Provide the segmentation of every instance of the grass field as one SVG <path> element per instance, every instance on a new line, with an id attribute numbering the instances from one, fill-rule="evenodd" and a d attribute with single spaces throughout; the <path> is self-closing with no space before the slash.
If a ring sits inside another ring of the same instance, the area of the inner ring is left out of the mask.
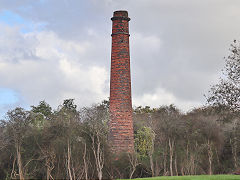
<path id="1" fill-rule="evenodd" d="M 212 176 L 208 175 L 200 175 L 196 176 L 173 176 L 171 177 L 169 176 L 148 178 L 138 178 L 135 180 L 240 180 L 240 175 L 210 175 Z"/>

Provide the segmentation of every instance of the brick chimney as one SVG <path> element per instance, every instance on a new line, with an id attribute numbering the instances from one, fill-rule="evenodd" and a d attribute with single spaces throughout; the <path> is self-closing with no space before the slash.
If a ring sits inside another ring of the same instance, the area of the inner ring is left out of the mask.
<path id="1" fill-rule="evenodd" d="M 109 140 L 111 144 L 112 152 L 116 153 L 125 152 L 133 152 L 134 150 L 133 122 L 132 119 L 132 110 L 131 87 L 130 67 L 129 44 L 129 30 L 128 23 L 130 19 L 127 11 L 115 11 L 112 18 L 112 42 L 111 65 L 110 92 L 110 124 L 109 122 L 110 129 Z"/>

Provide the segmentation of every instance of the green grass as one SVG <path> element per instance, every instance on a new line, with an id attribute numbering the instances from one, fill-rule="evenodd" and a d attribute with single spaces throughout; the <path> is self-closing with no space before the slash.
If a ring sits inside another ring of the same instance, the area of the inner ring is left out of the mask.
<path id="1" fill-rule="evenodd" d="M 164 176 L 149 178 L 138 178 L 135 180 L 240 180 L 240 175 L 199 175 L 195 176 L 171 176 L 173 177 L 169 176 Z"/>

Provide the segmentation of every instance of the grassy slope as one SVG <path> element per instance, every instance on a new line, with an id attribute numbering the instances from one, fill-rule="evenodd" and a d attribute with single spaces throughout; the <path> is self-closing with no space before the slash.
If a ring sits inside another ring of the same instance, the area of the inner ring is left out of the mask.
<path id="1" fill-rule="evenodd" d="M 211 175 L 213 176 L 205 175 L 200 175 L 198 176 L 172 176 L 174 177 L 167 176 L 161 177 L 145 178 L 138 178 L 138 180 L 240 180 L 240 175 Z"/>

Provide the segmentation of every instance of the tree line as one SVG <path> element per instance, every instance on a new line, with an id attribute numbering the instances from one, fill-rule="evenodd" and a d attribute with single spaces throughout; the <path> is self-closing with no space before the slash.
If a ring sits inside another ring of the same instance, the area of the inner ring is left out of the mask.
<path id="1" fill-rule="evenodd" d="M 237 170 L 240 164 L 240 126 L 239 105 L 240 53 L 239 42 L 235 41 L 230 48 L 230 55 L 226 58 L 225 75 L 218 84 L 214 85 L 206 96 L 208 102 L 205 107 L 198 108 L 186 113 L 182 112 L 173 105 L 156 108 L 138 106 L 133 109 L 133 114 L 135 149 L 135 153 L 122 153 L 117 156 L 111 153 L 108 140 L 109 101 L 104 101 L 95 105 L 78 109 L 73 99 L 67 99 L 55 110 L 43 100 L 36 106 L 31 106 L 31 110 L 26 110 L 20 107 L 10 110 L 0 124 L 0 179 L 109 179 L 142 177 L 190 175 L 203 174 L 222 174 L 231 173 Z"/>
<path id="2" fill-rule="evenodd" d="M 138 107 L 134 109 L 133 118 L 134 122 L 135 152 L 131 154 L 122 154 L 117 158 L 111 153 L 108 141 L 108 101 L 105 101 L 100 104 L 78 110 L 72 99 L 67 99 L 55 112 L 46 102 L 41 101 L 38 106 L 32 106 L 31 110 L 25 110 L 21 108 L 17 108 L 8 112 L 5 120 L 1 120 L 0 131 L 0 179 L 105 179 L 126 178 L 171 175 L 220 174 L 231 173 L 239 167 L 240 149 L 240 132 L 239 115 L 232 112 L 228 107 L 216 107 L 210 106 L 196 109 L 186 114 L 182 113 L 173 105 L 156 108 L 144 107 Z"/>

